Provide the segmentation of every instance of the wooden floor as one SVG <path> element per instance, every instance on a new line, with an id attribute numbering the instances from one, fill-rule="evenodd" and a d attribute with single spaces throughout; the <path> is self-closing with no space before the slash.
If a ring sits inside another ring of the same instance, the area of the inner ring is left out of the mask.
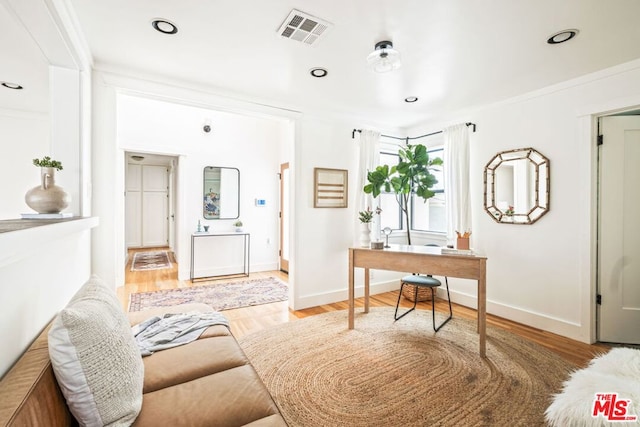
<path id="1" fill-rule="evenodd" d="M 290 310 L 286 301 L 223 311 L 230 322 L 232 333 L 237 337 L 278 324 L 326 312 L 348 309 L 348 302 L 344 301 L 296 311 Z M 488 314 L 486 324 L 507 330 L 547 348 L 579 367 L 585 366 L 594 356 L 610 348 L 602 344 L 588 345 L 554 334 L 527 326 Z M 131 271 L 131 254 L 126 267 L 125 286 L 118 288 L 118 296 L 125 310 L 128 310 L 129 295 L 133 293 L 194 286 L 219 282 L 221 280 L 191 282 L 177 280 L 177 264 L 173 263 L 170 269 L 146 271 Z M 399 291 L 395 291 L 371 296 L 371 307 L 395 307 Z M 476 311 L 453 303 L 454 316 L 476 320 Z M 250 279 L 273 276 L 286 282 L 288 278 L 286 274 L 278 271 L 251 273 Z M 436 300 L 436 310 L 447 311 L 446 301 Z M 418 304 L 418 309 L 431 310 L 430 302 L 422 302 Z M 356 300 L 356 307 L 362 307 L 363 302 L 361 298 Z M 225 282 L 236 280 L 246 280 L 246 277 L 237 279 L 224 279 Z M 162 250 L 163 248 L 146 248 L 145 250 Z M 132 255 L 136 250 L 129 250 Z"/>

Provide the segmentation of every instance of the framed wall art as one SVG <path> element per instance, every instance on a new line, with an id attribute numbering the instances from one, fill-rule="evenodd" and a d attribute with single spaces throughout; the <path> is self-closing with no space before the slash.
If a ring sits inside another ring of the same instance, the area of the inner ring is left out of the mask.
<path id="1" fill-rule="evenodd" d="M 340 169 L 314 168 L 314 208 L 346 208 L 348 205 L 348 171 Z"/>

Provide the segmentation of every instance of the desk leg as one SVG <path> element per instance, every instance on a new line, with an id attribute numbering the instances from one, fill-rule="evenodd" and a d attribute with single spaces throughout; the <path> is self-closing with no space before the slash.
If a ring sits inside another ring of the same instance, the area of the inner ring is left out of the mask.
<path id="1" fill-rule="evenodd" d="M 369 311 L 370 293 L 370 279 L 369 268 L 365 268 L 364 271 L 364 275 L 365 279 L 364 280 L 365 284 L 364 293 L 364 313 L 368 313 Z"/>
<path id="2" fill-rule="evenodd" d="M 349 307 L 348 323 L 349 321 L 348 329 L 354 329 L 354 308 L 355 303 L 354 278 L 354 256 L 353 249 L 349 249 L 349 287 L 348 291 Z"/>
<path id="3" fill-rule="evenodd" d="M 480 356 L 484 358 L 486 357 L 486 264 L 483 262 L 481 266 L 480 276 L 478 280 L 478 327 L 480 347 Z"/>

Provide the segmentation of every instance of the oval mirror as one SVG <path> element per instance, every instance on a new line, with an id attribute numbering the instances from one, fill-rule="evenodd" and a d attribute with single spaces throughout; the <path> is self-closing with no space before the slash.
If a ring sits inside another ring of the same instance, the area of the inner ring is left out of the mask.
<path id="1" fill-rule="evenodd" d="M 208 166 L 204 168 L 203 181 L 203 215 L 204 219 L 234 219 L 239 217 L 239 203 L 240 173 L 237 168 L 217 167 Z"/>
<path id="2" fill-rule="evenodd" d="M 549 160 L 543 155 L 533 148 L 524 148 L 497 153 L 487 164 L 484 173 L 484 209 L 496 221 L 501 223 L 522 224 L 532 224 L 549 211 L 550 190 L 549 171 Z"/>

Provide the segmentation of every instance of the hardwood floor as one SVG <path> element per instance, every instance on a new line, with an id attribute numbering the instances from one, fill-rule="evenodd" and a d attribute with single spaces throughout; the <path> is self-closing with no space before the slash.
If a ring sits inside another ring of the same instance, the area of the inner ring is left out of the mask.
<path id="1" fill-rule="evenodd" d="M 337 310 L 344 310 L 348 308 L 348 301 L 341 302 L 295 311 L 289 309 L 287 301 L 224 311 L 225 316 L 229 319 L 232 333 L 237 337 L 275 325 L 314 315 Z M 556 353 L 578 367 L 583 367 L 596 355 L 609 349 L 609 346 L 602 344 L 589 345 L 489 314 L 486 319 L 488 325 L 504 329 L 543 346 Z M 195 286 L 219 282 L 222 280 L 211 280 L 194 282 L 177 280 L 177 265 L 174 261 L 170 269 L 143 271 L 131 271 L 131 260 L 136 250 L 130 250 L 129 262 L 126 267 L 125 286 L 118 288 L 117 293 L 124 310 L 128 310 L 129 294 L 140 292 L 148 292 L 157 290 Z M 399 291 L 394 291 L 371 296 L 371 307 L 395 307 Z M 453 303 L 454 316 L 476 320 L 476 311 Z M 251 273 L 250 279 L 273 276 L 286 282 L 288 278 L 287 274 L 277 271 Z M 436 310 L 447 311 L 446 301 L 436 300 Z M 431 310 L 430 302 L 418 302 L 418 309 Z M 356 307 L 362 307 L 363 302 L 361 298 L 356 300 Z M 226 282 L 247 279 L 246 278 L 222 279 Z M 161 250 L 165 248 L 145 248 L 144 250 Z M 407 300 L 404 304 L 411 304 Z"/>

